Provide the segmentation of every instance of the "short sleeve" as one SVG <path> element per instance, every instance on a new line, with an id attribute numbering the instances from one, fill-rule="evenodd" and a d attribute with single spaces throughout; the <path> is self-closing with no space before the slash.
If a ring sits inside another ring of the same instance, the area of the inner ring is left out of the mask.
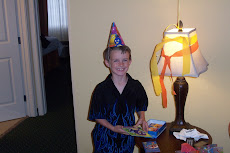
<path id="1" fill-rule="evenodd" d="M 103 92 L 101 88 L 97 86 L 94 91 L 92 96 L 90 108 L 89 113 L 88 119 L 92 121 L 95 121 L 95 119 L 106 119 L 106 109 L 105 105 L 103 101 L 103 96 L 102 94 Z"/>
<path id="2" fill-rule="evenodd" d="M 141 83 L 138 81 L 136 83 L 137 89 L 137 93 L 136 91 L 137 96 L 137 100 L 136 109 L 137 112 L 142 111 L 147 111 L 148 103 L 148 98 L 146 94 L 145 90 Z"/>

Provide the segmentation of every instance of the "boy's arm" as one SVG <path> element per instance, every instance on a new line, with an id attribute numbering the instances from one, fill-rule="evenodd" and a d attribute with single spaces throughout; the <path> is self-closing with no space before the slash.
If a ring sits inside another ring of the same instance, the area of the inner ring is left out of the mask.
<path id="1" fill-rule="evenodd" d="M 96 119 L 96 122 L 107 128 L 112 131 L 118 133 L 122 134 L 129 135 L 127 132 L 122 129 L 124 127 L 120 125 L 113 126 L 112 124 L 111 124 L 105 119 Z"/>
<path id="2" fill-rule="evenodd" d="M 141 111 L 137 112 L 139 118 L 136 124 L 136 125 L 133 126 L 135 127 L 139 127 L 137 126 L 142 125 L 142 129 L 147 132 L 148 132 L 148 125 L 145 119 L 145 111 Z"/>

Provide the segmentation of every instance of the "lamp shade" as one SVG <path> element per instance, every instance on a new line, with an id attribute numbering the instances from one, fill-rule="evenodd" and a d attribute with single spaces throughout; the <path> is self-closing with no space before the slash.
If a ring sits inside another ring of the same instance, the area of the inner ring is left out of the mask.
<path id="1" fill-rule="evenodd" d="M 168 31 L 164 32 L 164 39 L 168 41 L 164 44 L 164 45 L 157 65 L 159 74 L 161 75 L 168 76 L 183 76 L 198 77 L 199 75 L 207 70 L 208 63 L 207 62 L 202 55 L 199 48 L 197 37 L 196 29 L 194 28 L 186 28 L 181 31 L 181 32 L 176 29 L 172 29 Z"/>

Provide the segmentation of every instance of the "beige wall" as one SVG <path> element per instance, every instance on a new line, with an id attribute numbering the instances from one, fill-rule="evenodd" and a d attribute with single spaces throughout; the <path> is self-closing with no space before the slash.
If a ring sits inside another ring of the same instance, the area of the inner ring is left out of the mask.
<path id="1" fill-rule="evenodd" d="M 157 119 L 164 120 L 168 122 L 174 120 L 175 109 L 172 95 L 168 94 L 168 109 L 163 109 L 161 103 L 161 97 L 155 96 L 151 82 L 149 67 L 150 58 L 155 45 L 161 41 L 164 29 L 170 24 L 176 24 L 177 16 L 177 0 L 118 0 L 114 1 L 106 0 L 69 0 L 69 6 L 70 16 L 69 20 L 70 50 L 71 57 L 72 77 L 77 137 L 78 153 L 87 153 L 92 152 L 91 135 L 90 135 L 95 123 L 88 121 L 87 118 L 91 95 L 96 84 L 104 80 L 109 72 L 103 64 L 102 52 L 106 46 L 110 28 L 112 22 L 115 22 L 125 42 L 132 50 L 133 61 L 131 66 L 129 72 L 133 77 L 141 81 L 146 90 L 149 100 L 149 106 L 146 115 L 146 119 Z M 193 27 L 197 28 L 198 38 L 202 54 L 210 64 L 207 72 L 203 74 L 198 78 L 188 78 L 187 80 L 190 86 L 185 111 L 185 118 L 189 123 L 200 127 L 208 131 L 213 136 L 213 143 L 223 146 L 226 153 L 230 151 L 230 142 L 227 130 L 228 124 L 230 120 L 229 84 L 230 73 L 229 69 L 230 61 L 229 39 L 230 31 L 230 0 L 224 0 L 218 1 L 216 0 L 186 0 L 181 2 L 181 18 L 185 27 Z M 168 78 L 165 79 L 166 89 L 170 90 L 170 82 Z"/>

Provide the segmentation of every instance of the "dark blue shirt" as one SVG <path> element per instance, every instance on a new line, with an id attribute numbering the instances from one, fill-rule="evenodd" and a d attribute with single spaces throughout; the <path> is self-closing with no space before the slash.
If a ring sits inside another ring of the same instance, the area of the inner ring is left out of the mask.
<path id="1" fill-rule="evenodd" d="M 139 81 L 134 79 L 127 73 L 128 81 L 122 93 L 120 94 L 113 82 L 111 78 L 111 73 L 105 80 L 97 85 L 93 93 L 92 98 L 89 114 L 89 120 L 95 121 L 95 119 L 105 119 L 114 126 L 116 125 L 131 126 L 135 125 L 135 118 L 134 113 L 140 111 L 146 111 L 148 104 L 148 99 L 145 91 L 143 87 Z M 117 152 L 122 153 L 129 153 L 133 152 L 135 142 L 133 137 L 116 133 L 112 131 L 97 123 L 93 131 L 93 136 L 94 146 L 95 152 L 103 152 L 107 153 L 109 152 L 113 153 Z"/>

